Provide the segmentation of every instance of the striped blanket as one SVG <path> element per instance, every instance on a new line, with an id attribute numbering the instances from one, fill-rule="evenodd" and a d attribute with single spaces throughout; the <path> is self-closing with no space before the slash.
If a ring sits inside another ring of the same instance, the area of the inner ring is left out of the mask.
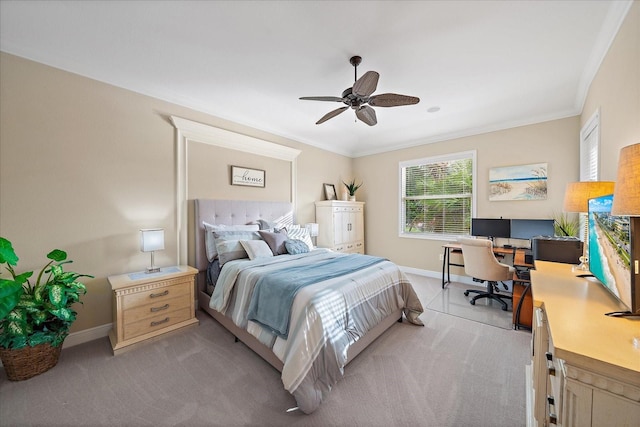
<path id="1" fill-rule="evenodd" d="M 284 386 L 296 399 L 299 408 L 306 413 L 312 413 L 327 396 L 332 386 L 342 377 L 348 348 L 386 317 L 398 309 L 403 309 L 405 316 L 412 324 L 423 325 L 418 317 L 424 310 L 409 281 L 396 265 L 389 261 L 384 260 L 359 270 L 315 283 L 298 290 L 290 310 L 289 331 L 287 339 L 279 337 L 271 331 L 248 319 L 248 313 L 256 283 L 262 276 L 279 271 L 348 256 L 320 248 L 309 253 L 251 260 L 236 260 L 227 262 L 221 272 L 210 301 L 210 307 L 231 318 L 236 325 L 247 330 L 276 354 L 283 362 L 282 379 Z"/>

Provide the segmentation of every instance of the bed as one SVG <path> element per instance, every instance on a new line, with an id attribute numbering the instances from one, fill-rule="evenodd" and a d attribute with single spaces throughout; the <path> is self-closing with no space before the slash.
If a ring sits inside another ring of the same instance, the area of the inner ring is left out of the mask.
<path id="1" fill-rule="evenodd" d="M 297 250 L 303 244 L 290 238 L 285 242 L 290 250 L 276 256 L 257 256 L 243 236 L 251 235 L 250 240 L 264 240 L 273 243 L 272 238 L 282 239 L 269 225 L 277 224 L 285 230 L 295 228 L 292 204 L 284 202 L 241 201 L 198 199 L 193 202 L 192 251 L 190 257 L 198 270 L 197 295 L 199 307 L 280 372 L 284 387 L 293 395 L 300 410 L 308 414 L 317 409 L 343 374 L 345 365 L 396 322 L 402 322 L 403 313 L 410 324 L 423 325 L 418 317 L 424 310 L 409 281 L 396 265 L 387 260 L 370 256 L 335 253 L 327 249 Z M 211 245 L 214 240 L 220 250 L 215 258 L 225 264 L 211 268 Z M 241 255 L 225 249 L 227 242 L 247 248 L 248 254 Z M 259 235 L 251 228 L 233 233 L 249 224 L 259 224 Z M 206 282 L 212 270 L 216 272 L 215 285 Z"/>

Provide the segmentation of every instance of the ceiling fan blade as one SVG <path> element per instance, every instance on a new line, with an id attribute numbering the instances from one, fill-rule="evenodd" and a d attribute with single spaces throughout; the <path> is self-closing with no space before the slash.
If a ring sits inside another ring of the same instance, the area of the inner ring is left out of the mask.
<path id="1" fill-rule="evenodd" d="M 376 89 L 379 77 L 378 73 L 374 71 L 368 71 L 357 80 L 354 84 L 352 89 L 352 93 L 356 95 L 361 97 L 365 97 L 371 95 Z"/>
<path id="2" fill-rule="evenodd" d="M 419 98 L 415 97 L 391 93 L 386 93 L 384 94 L 376 95 L 369 98 L 369 103 L 371 106 L 382 107 L 391 107 L 416 104 L 419 102 Z"/>
<path id="3" fill-rule="evenodd" d="M 332 111 L 323 116 L 321 119 L 316 122 L 316 126 L 334 117 L 343 112 L 350 107 L 346 106 L 345 106 Z"/>
<path id="4" fill-rule="evenodd" d="M 343 102 L 343 98 L 331 96 L 312 96 L 310 97 L 301 97 L 298 99 L 303 100 L 326 101 L 339 102 Z"/>
<path id="5" fill-rule="evenodd" d="M 377 124 L 377 119 L 376 114 L 374 109 L 366 105 L 356 110 L 356 114 L 357 118 L 365 123 L 370 126 L 373 126 Z"/>

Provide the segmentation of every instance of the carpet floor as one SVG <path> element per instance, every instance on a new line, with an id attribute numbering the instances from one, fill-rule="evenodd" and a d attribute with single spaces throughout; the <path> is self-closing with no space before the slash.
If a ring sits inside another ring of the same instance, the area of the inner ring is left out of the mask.
<path id="1" fill-rule="evenodd" d="M 295 401 L 283 388 L 278 372 L 241 343 L 235 343 L 233 336 L 205 313 L 198 311 L 200 325 L 165 337 L 114 357 L 107 338 L 64 349 L 58 365 L 44 374 L 23 382 L 10 382 L 0 371 L 0 426 L 365 426 L 512 427 L 525 426 L 525 367 L 530 361 L 530 333 L 499 328 L 427 308 L 421 317 L 426 326 L 420 327 L 405 322 L 395 324 L 347 366 L 344 377 L 334 388 L 329 397 L 317 411 L 309 415 L 285 410 L 295 406 Z M 440 294 L 440 280 L 410 276 L 423 305 Z"/>

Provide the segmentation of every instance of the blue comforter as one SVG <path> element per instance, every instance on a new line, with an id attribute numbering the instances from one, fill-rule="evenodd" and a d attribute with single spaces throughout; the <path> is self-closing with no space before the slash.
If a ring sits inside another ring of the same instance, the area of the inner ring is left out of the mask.
<path id="1" fill-rule="evenodd" d="M 249 308 L 248 319 L 259 323 L 281 337 L 288 338 L 290 313 L 295 295 L 302 288 L 326 280 L 363 269 L 385 260 L 382 258 L 357 254 L 349 254 L 310 265 L 303 265 L 272 273 L 259 279 L 256 284 Z"/>

